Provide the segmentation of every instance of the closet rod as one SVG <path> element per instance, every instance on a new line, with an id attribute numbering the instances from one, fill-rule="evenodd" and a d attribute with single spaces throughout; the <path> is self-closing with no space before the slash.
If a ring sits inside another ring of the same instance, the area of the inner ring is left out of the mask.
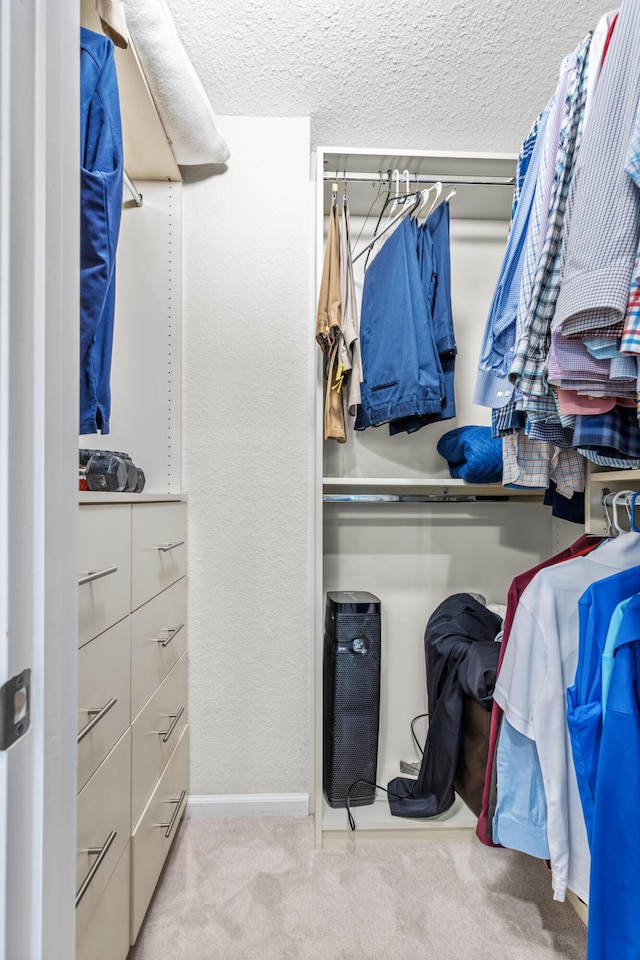
<path id="1" fill-rule="evenodd" d="M 323 494 L 323 502 L 332 503 L 373 503 L 377 502 L 436 503 L 446 502 L 459 503 L 481 502 L 485 501 L 500 502 L 510 500 L 509 496 L 498 495 L 494 496 L 474 495 L 439 495 L 417 494 Z"/>
<path id="2" fill-rule="evenodd" d="M 478 177 L 459 175 L 461 176 L 429 174 L 414 174 L 409 174 L 409 184 L 433 184 L 439 182 L 443 184 L 464 185 L 475 185 L 514 186 L 516 177 Z M 323 181 L 341 181 L 382 183 L 387 181 L 389 174 L 380 172 L 372 173 L 362 173 L 342 172 L 338 170 L 337 175 L 326 171 L 323 172 Z M 407 182 L 404 174 L 399 181 L 401 186 Z"/>
<path id="3" fill-rule="evenodd" d="M 143 196 L 136 188 L 125 170 L 123 173 L 123 179 L 124 183 L 127 187 L 131 194 L 135 202 L 137 207 L 141 207 L 143 204 Z"/>

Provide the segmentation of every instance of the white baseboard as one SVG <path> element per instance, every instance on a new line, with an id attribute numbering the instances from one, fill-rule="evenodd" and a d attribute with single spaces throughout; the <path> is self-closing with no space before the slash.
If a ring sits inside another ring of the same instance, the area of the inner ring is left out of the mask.
<path id="1" fill-rule="evenodd" d="M 186 818 L 197 819 L 253 818 L 271 816 L 309 816 L 309 795 L 305 793 L 294 793 L 292 794 L 258 794 L 236 795 L 189 795 L 187 803 Z"/>

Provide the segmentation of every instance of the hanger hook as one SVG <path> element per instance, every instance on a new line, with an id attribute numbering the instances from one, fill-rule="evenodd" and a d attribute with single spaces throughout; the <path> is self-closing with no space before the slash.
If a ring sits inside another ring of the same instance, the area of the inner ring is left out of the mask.
<path id="1" fill-rule="evenodd" d="M 611 515 L 610 515 L 608 507 L 614 494 L 608 492 L 602 496 L 602 500 L 606 522 L 605 536 L 608 536 L 613 533 L 614 527 Z"/>
<path id="2" fill-rule="evenodd" d="M 612 506 L 613 524 L 616 530 L 619 534 L 627 532 L 624 527 L 622 527 L 618 521 L 618 507 L 620 503 L 627 505 L 627 510 L 629 509 L 628 504 L 628 497 L 633 495 L 633 491 L 625 489 L 617 492 L 613 495 L 612 502 Z"/>

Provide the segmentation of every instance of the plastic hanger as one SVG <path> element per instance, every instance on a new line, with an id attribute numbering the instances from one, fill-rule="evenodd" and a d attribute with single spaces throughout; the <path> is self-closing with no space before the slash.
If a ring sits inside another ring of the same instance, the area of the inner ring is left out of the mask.
<path id="1" fill-rule="evenodd" d="M 614 494 L 612 500 L 612 509 L 613 525 L 618 533 L 619 534 L 628 532 L 626 528 L 620 525 L 618 521 L 618 509 L 619 505 L 626 505 L 629 522 L 631 524 L 629 508 L 629 497 L 633 496 L 633 491 L 629 490 L 621 490 Z"/>
<path id="2" fill-rule="evenodd" d="M 430 207 L 425 219 L 429 219 L 428 218 L 435 208 L 442 192 L 442 184 L 439 180 L 435 185 L 435 189 L 436 195 Z"/>
<path id="3" fill-rule="evenodd" d="M 630 520 L 631 531 L 635 532 L 640 533 L 640 528 L 638 528 L 635 522 L 635 512 L 638 498 L 640 497 L 640 492 L 634 492 L 631 497 L 629 508 Z"/>
<path id="4" fill-rule="evenodd" d="M 413 219 L 418 219 L 424 208 L 425 207 L 431 192 L 434 190 L 436 185 L 435 184 L 420 191 L 420 200 L 419 204 L 416 208 L 412 213 Z"/>
<path id="5" fill-rule="evenodd" d="M 426 205 L 429 196 L 431 191 L 435 191 L 435 196 L 424 218 L 423 222 L 426 221 L 436 206 L 442 192 L 442 183 L 438 181 L 423 192 L 423 202 L 414 215 L 414 219 L 418 220 L 422 214 Z"/>

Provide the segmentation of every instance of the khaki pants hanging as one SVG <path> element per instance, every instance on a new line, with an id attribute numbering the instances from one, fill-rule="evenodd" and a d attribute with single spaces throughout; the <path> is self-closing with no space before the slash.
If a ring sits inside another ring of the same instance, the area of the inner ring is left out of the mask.
<path id="1" fill-rule="evenodd" d="M 341 377 L 338 377 L 338 359 L 339 339 L 331 345 L 326 371 L 327 375 L 324 382 L 325 392 L 324 419 L 324 438 L 335 440 L 342 443 L 346 442 L 346 434 Z"/>

